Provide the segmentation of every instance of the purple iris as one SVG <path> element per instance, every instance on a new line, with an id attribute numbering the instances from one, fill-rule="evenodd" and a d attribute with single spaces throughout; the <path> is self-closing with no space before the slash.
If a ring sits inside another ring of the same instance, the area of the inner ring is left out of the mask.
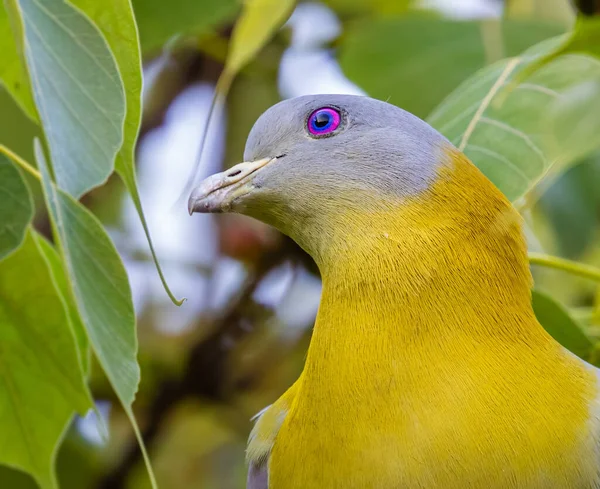
<path id="1" fill-rule="evenodd" d="M 329 134 L 336 130 L 340 124 L 341 119 L 340 114 L 337 110 L 329 107 L 323 107 L 312 112 L 307 121 L 307 127 L 310 134 L 316 136 L 320 136 Z"/>

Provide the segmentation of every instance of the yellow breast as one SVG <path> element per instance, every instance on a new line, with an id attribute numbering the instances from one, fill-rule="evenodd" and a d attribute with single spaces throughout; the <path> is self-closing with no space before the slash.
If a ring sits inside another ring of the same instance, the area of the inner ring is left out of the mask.
<path id="1" fill-rule="evenodd" d="M 594 369 L 561 348 L 539 325 L 530 307 L 530 278 L 518 215 L 493 186 L 463 157 L 455 153 L 452 165 L 427 195 L 394 207 L 347 218 L 364 223 L 364 234 L 330 257 L 319 257 L 324 284 L 322 301 L 303 375 L 277 407 L 281 422 L 262 427 L 272 439 L 267 448 L 251 443 L 250 452 L 269 454 L 269 489 L 380 488 L 600 488 L 598 448 L 598 379 Z M 451 176 L 462 171 L 459 185 Z"/>

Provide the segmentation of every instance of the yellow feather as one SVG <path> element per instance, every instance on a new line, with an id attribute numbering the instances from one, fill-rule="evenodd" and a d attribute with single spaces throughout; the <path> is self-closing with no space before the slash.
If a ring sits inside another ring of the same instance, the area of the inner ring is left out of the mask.
<path id="1" fill-rule="evenodd" d="M 331 242 L 315 257 L 323 276 L 322 300 L 303 374 L 290 391 L 262 416 L 249 447 L 249 459 L 258 463 L 269 454 L 269 489 L 392 488 L 600 488 L 598 441 L 598 390 L 595 370 L 563 349 L 539 325 L 530 306 L 531 280 L 519 215 L 505 198 L 461 153 L 447 149 L 447 163 L 430 190 L 405 202 L 383 199 L 379 207 L 344 213 L 341 208 L 323 218 L 331 220 Z"/>

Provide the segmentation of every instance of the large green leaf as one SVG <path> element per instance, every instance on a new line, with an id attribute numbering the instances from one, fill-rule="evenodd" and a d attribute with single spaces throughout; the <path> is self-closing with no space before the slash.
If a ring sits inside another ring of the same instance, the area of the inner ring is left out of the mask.
<path id="1" fill-rule="evenodd" d="M 154 477 L 132 409 L 140 378 L 140 369 L 136 359 L 138 346 L 135 328 L 135 315 L 129 282 L 126 271 L 114 245 L 96 217 L 70 195 L 55 186 L 51 179 L 40 141 L 35 140 L 36 161 L 41 174 L 43 191 L 50 217 L 55 238 L 58 243 L 70 283 L 70 289 L 92 348 L 131 422 L 141 447 L 147 466 L 152 486 L 156 488 Z"/>
<path id="2" fill-rule="evenodd" d="M 540 323 L 549 334 L 566 348 L 576 355 L 585 360 L 589 360 L 593 349 L 593 343 L 581 327 L 568 313 L 563 307 L 549 296 L 538 291 L 532 291 L 532 305 L 537 318 Z"/>
<path id="3" fill-rule="evenodd" d="M 9 158 L 0 152 L 0 261 L 20 245 L 25 235 L 26 229 L 33 216 L 33 204 L 29 190 L 19 171 Z"/>
<path id="4" fill-rule="evenodd" d="M 55 289 L 49 271 L 32 234 L 28 233 L 22 245 L 17 251 L 0 263 L 0 375 L 0 462 L 30 473 L 44 489 L 56 488 L 54 465 L 56 449 L 67 424 L 75 411 L 83 414 L 93 405 L 83 377 L 74 340 L 62 301 Z"/>
<path id="5" fill-rule="evenodd" d="M 36 141 L 36 158 L 41 175 L 46 202 L 51 217 L 54 233 L 63 257 L 77 307 L 94 351 L 121 401 L 127 407 L 133 402 L 139 381 L 139 369 L 136 358 L 137 352 L 137 341 L 135 331 L 135 317 L 128 278 L 121 260 L 113 244 L 100 223 L 90 212 L 67 193 L 59 189 L 52 183 L 40 143 Z"/>
<path id="6" fill-rule="evenodd" d="M 144 214 L 136 181 L 135 158 L 135 151 L 141 120 L 142 72 L 139 43 L 136 25 L 130 0 L 108 0 L 102 3 L 95 0 L 72 0 L 71 2 L 85 13 L 103 33 L 117 62 L 125 88 L 127 110 L 124 128 L 124 138 L 122 147 L 117 155 L 115 167 L 117 171 L 122 178 L 132 198 L 143 226 L 161 280 L 169 296 L 176 304 L 181 305 L 182 301 L 177 300 L 169 289 L 163 276 L 160 265 L 156 257 L 150 234 Z M 196 3 L 202 5 L 201 1 Z"/>
<path id="7" fill-rule="evenodd" d="M 565 92 L 587 80 L 593 80 L 600 76 L 600 63 L 593 58 L 581 55 L 562 56 L 535 73 L 532 77 L 519 84 L 510 93 L 503 89 L 516 73 L 536 60 L 540 54 L 552 49 L 557 44 L 555 40 L 544 42 L 528 51 L 524 55 L 504 60 L 482 70 L 462 84 L 433 113 L 427 120 L 469 157 L 493 183 L 497 185 L 511 201 L 515 201 L 532 189 L 550 170 L 557 171 L 553 166 L 558 161 L 561 169 L 569 161 L 568 156 L 573 149 L 565 146 L 558 148 L 548 130 L 550 112 L 549 107 Z M 503 93 L 503 100 L 498 97 Z"/>
<path id="8" fill-rule="evenodd" d="M 340 64 L 345 74 L 373 97 L 389 101 L 421 117 L 426 117 L 437 104 L 463 81 L 485 65 L 487 60 L 486 46 L 483 39 L 487 29 L 493 29 L 494 25 L 477 22 L 460 22 L 439 18 L 416 16 L 406 16 L 392 19 L 372 19 L 349 25 L 340 42 Z M 516 55 L 537 42 L 560 33 L 563 29 L 558 25 L 536 22 L 504 21 L 499 28 L 503 46 L 496 47 L 507 56 Z"/>
<path id="9" fill-rule="evenodd" d="M 177 35 L 202 35 L 232 19 L 238 9 L 241 2 L 240 0 L 173 0 L 169 1 L 159 0 L 133 0 L 133 5 L 139 29 L 142 48 L 144 52 L 158 49 L 173 37 Z"/>
<path id="10" fill-rule="evenodd" d="M 76 197 L 103 183 L 113 171 L 115 156 L 123 141 L 123 123 L 125 116 L 125 99 L 122 82 L 114 59 L 100 32 L 84 15 L 63 0 L 10 0 L 11 10 L 22 19 L 24 29 L 24 50 L 36 102 L 55 167 L 56 180 L 59 187 Z"/>
<path id="11" fill-rule="evenodd" d="M 0 5 L 0 54 L 0 81 L 19 104 L 25 113 L 33 120 L 37 119 L 36 111 L 31 91 L 29 80 L 21 59 L 21 52 L 22 44 L 18 46 L 13 35 L 7 9 Z M 20 23 L 20 19 L 15 18 L 13 28 L 17 33 L 23 30 Z M 16 38 L 20 39 L 21 37 L 18 33 Z M 4 0 L 7 2 L 11 0 Z"/>

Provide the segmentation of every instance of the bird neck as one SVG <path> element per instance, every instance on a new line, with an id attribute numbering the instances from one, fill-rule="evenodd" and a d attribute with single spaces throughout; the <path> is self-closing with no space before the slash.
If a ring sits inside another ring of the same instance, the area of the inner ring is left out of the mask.
<path id="1" fill-rule="evenodd" d="M 485 351 L 488 356 L 516 345 L 527 348 L 549 342 L 549 338 L 535 319 L 530 300 L 531 280 L 519 215 L 499 191 L 465 158 L 458 153 L 452 156 L 450 165 L 441 172 L 438 181 L 426 194 L 397 206 L 388 204 L 385 209 L 370 209 L 361 213 L 354 211 L 345 228 L 345 238 L 339 240 L 329 253 L 321 255 L 318 259 L 323 278 L 322 300 L 304 372 L 305 378 L 332 375 L 337 385 L 343 385 L 343 377 L 351 384 L 357 372 L 368 373 L 370 379 L 408 376 L 413 378 L 416 370 L 429 368 L 436 359 L 447 361 L 451 354 L 457 354 L 456 362 L 467 361 L 469 353 Z"/>

